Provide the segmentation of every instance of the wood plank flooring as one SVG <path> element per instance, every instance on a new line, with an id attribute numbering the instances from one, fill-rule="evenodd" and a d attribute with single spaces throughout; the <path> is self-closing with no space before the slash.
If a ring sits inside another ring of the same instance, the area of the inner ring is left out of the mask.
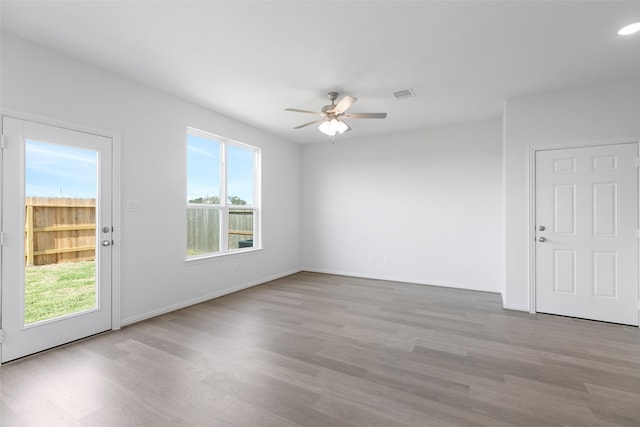
<path id="1" fill-rule="evenodd" d="M 500 296 L 495 294 L 301 272 L 282 279 L 1 366 L 0 371 L 0 423 L 3 427 L 18 426 L 322 426 L 389 426 L 640 426 L 640 329 L 583 320 L 502 310 Z"/>

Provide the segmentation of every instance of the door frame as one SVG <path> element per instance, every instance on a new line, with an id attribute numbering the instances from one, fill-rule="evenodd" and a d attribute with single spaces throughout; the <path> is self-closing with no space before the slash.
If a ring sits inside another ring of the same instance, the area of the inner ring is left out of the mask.
<path id="1" fill-rule="evenodd" d="M 588 142 L 573 144 L 560 144 L 537 146 L 529 146 L 529 189 L 528 242 L 529 260 L 528 264 L 529 274 L 529 312 L 533 314 L 537 313 L 536 300 L 536 223 L 536 156 L 538 151 L 545 151 L 567 149 L 626 144 L 637 144 L 640 152 L 640 138 L 635 139 L 628 139 Z M 640 168 L 637 168 L 636 175 L 639 184 L 638 189 L 639 194 L 636 221 L 638 229 L 640 229 Z M 637 240 L 640 250 L 640 234 Z M 639 254 L 638 265 L 640 270 L 640 256 Z M 637 284 L 640 291 L 640 279 Z M 640 301 L 638 308 L 640 317 Z"/>
<path id="2" fill-rule="evenodd" d="M 104 130 L 41 116 L 8 109 L 0 109 L 0 129 L 2 125 L 2 118 L 7 117 L 65 129 L 73 131 L 86 133 L 108 138 L 112 140 L 112 180 L 111 184 L 112 190 L 112 221 L 113 229 L 112 236 L 114 243 L 111 247 L 112 253 L 111 278 L 112 295 L 111 308 L 111 330 L 118 330 L 121 326 L 121 236 L 121 138 L 121 132 Z M 0 166 L 0 201 L 2 201 L 3 177 L 2 169 Z M 0 292 L 0 330 L 2 325 L 2 292 Z M 3 219 L 3 207 L 0 203 L 0 219 Z M 2 347 L 0 343 L 0 358 L 2 354 Z M 2 255 L 2 251 L 0 251 L 0 262 Z"/>

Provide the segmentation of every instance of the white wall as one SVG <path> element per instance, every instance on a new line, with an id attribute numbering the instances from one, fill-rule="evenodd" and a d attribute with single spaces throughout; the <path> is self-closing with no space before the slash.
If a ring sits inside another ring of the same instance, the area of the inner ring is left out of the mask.
<path id="1" fill-rule="evenodd" d="M 503 287 L 502 122 L 496 119 L 486 121 L 432 129 L 420 132 L 358 140 L 340 141 L 305 146 L 303 150 L 303 231 L 304 239 L 303 268 L 307 270 L 419 283 L 501 292 Z"/>
<path id="2" fill-rule="evenodd" d="M 1 95 L 2 108 L 95 128 L 121 133 L 122 140 L 122 226 L 120 243 L 122 254 L 122 320 L 129 322 L 214 295 L 298 271 L 301 264 L 301 147 L 153 89 L 6 34 L 2 34 Z M 185 264 L 186 192 L 186 169 L 185 131 L 188 125 L 262 148 L 263 218 L 263 251 L 225 257 L 210 261 Z M 127 200 L 139 200 L 140 212 L 129 212 L 125 210 Z"/>
<path id="3" fill-rule="evenodd" d="M 530 151 L 532 147 L 564 145 L 568 146 L 617 140 L 624 141 L 637 141 L 640 136 L 640 79 L 605 85 L 532 97 L 508 100 L 505 109 L 505 135 L 504 142 L 505 164 L 505 201 L 506 283 L 504 301 L 506 307 L 529 311 L 530 303 L 529 262 L 529 179 Z"/>
<path id="4" fill-rule="evenodd" d="M 127 323 L 180 305 L 300 270 L 300 266 L 308 270 L 493 291 L 503 291 L 506 308 L 529 309 L 528 237 L 529 217 L 529 157 L 530 147 L 616 140 L 637 140 L 640 136 L 640 80 L 506 101 L 502 147 L 502 120 L 490 120 L 391 136 L 312 145 L 302 148 L 226 117 L 7 34 L 2 34 L 0 107 L 122 134 L 122 319 Z M 190 264 L 184 263 L 185 183 L 184 131 L 189 125 L 263 148 L 263 231 L 264 251 Z M 126 200 L 140 200 L 140 213 L 125 212 Z"/>

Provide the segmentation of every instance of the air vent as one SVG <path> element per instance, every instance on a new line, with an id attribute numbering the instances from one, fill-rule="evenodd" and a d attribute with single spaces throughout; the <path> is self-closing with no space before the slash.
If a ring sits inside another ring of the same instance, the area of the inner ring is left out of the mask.
<path id="1" fill-rule="evenodd" d="M 414 91 L 412 90 L 414 89 L 408 88 L 410 89 L 400 90 L 402 91 L 393 92 L 393 96 L 394 95 L 396 99 L 404 99 L 414 97 L 416 96 Z"/>

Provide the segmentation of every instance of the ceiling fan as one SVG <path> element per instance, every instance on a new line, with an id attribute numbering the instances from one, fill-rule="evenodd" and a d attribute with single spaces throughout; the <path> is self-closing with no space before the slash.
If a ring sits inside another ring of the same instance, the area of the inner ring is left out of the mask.
<path id="1" fill-rule="evenodd" d="M 328 97 L 332 104 L 323 106 L 320 112 L 290 108 L 286 108 L 285 111 L 289 111 L 298 112 L 322 116 L 322 118 L 294 127 L 294 129 L 299 129 L 316 123 L 320 123 L 319 130 L 323 133 L 332 137 L 337 133 L 341 134 L 351 129 L 348 124 L 341 120 L 346 118 L 351 119 L 371 118 L 380 119 L 386 118 L 387 113 L 346 113 L 346 110 L 350 108 L 358 99 L 349 95 L 345 96 L 336 104 L 335 102 L 338 97 L 338 92 L 329 92 Z"/>

